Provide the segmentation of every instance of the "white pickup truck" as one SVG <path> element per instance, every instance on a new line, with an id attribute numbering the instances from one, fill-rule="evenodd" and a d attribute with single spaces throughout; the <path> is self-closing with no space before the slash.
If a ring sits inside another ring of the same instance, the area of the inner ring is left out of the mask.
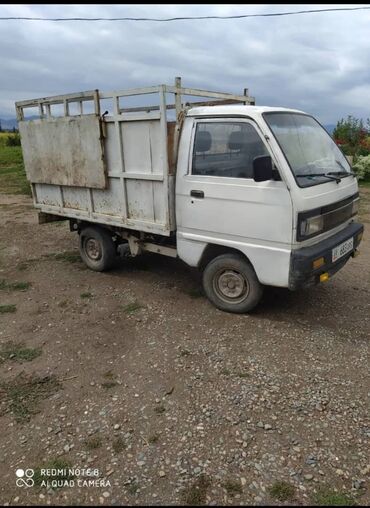
<path id="1" fill-rule="evenodd" d="M 264 285 L 284 287 L 294 290 L 327 280 L 355 255 L 363 233 L 363 227 L 356 219 L 359 200 L 358 183 L 344 155 L 318 121 L 304 112 L 285 108 L 256 106 L 246 90 L 240 95 L 183 88 L 179 77 L 174 84 L 108 92 L 92 91 L 17 102 L 16 107 L 26 172 L 32 187 L 34 205 L 39 211 L 39 223 L 69 219 L 71 231 L 78 231 L 81 257 L 90 269 L 101 271 L 111 268 L 123 243 L 132 257 L 148 251 L 179 258 L 202 271 L 205 294 L 216 307 L 225 311 L 241 313 L 250 311 L 260 301 Z M 157 97 L 153 106 L 127 107 L 126 101 L 134 96 L 143 101 L 149 95 Z M 203 98 L 203 102 L 189 103 L 184 100 L 194 96 Z M 26 113 L 33 113 L 32 119 L 27 119 Z"/>

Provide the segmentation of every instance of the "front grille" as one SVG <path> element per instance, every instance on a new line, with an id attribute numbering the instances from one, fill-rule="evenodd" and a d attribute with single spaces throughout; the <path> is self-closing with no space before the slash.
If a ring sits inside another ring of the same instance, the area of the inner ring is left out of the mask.
<path id="1" fill-rule="evenodd" d="M 359 193 L 358 193 L 338 202 L 308 211 L 299 213 L 298 216 L 297 241 L 305 240 L 334 228 L 338 226 L 349 219 L 353 216 L 352 209 L 353 211 L 353 202 L 359 200 Z M 300 233 L 300 223 L 307 218 L 316 216 L 321 215 L 323 216 L 323 229 L 317 233 L 314 233 L 303 237 Z"/>
<path id="2" fill-rule="evenodd" d="M 353 204 L 353 200 L 351 202 L 339 208 L 329 212 L 323 214 L 324 224 L 324 232 L 334 228 L 347 220 L 351 218 L 352 214 Z"/>

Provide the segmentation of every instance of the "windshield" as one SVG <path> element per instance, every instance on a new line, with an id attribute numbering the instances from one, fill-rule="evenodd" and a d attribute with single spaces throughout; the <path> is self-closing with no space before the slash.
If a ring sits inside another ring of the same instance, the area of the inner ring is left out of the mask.
<path id="1" fill-rule="evenodd" d="M 330 136 L 313 117 L 297 113 L 265 113 L 264 117 L 276 138 L 286 157 L 299 186 L 304 187 L 323 183 L 333 179 L 351 174 L 351 168 L 345 157 Z"/>

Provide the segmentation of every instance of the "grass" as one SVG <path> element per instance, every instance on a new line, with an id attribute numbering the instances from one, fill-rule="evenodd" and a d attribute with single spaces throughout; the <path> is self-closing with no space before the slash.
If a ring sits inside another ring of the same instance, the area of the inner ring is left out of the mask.
<path id="1" fill-rule="evenodd" d="M 0 148 L 4 147 L 6 146 L 6 142 L 9 135 L 9 133 L 5 132 L 0 132 Z"/>
<path id="2" fill-rule="evenodd" d="M 102 438 L 99 436 L 94 436 L 85 440 L 84 444 L 88 450 L 92 450 L 100 448 L 102 445 Z"/>
<path id="3" fill-rule="evenodd" d="M 159 440 L 159 436 L 158 434 L 154 434 L 150 436 L 149 435 L 148 440 L 149 444 L 154 444 L 158 442 Z"/>
<path id="4" fill-rule="evenodd" d="M 209 479 L 206 475 L 202 474 L 190 485 L 186 489 L 183 494 L 183 500 L 184 504 L 192 506 L 196 506 L 203 505 L 206 503 L 207 490 L 210 486 L 211 483 Z"/>
<path id="5" fill-rule="evenodd" d="M 321 506 L 356 506 L 357 504 L 351 496 L 341 493 L 336 492 L 328 487 L 322 487 L 313 497 L 312 501 L 314 505 Z"/>
<path id="6" fill-rule="evenodd" d="M 12 360 L 21 363 L 24 361 L 31 361 L 42 354 L 42 348 L 27 348 L 22 345 L 24 344 L 16 344 L 12 342 L 8 342 L 1 347 L 0 352 L 0 364 L 8 360 Z"/>
<path id="7" fill-rule="evenodd" d="M 94 295 L 90 292 L 84 292 L 80 294 L 80 297 L 83 299 L 92 298 L 93 296 Z"/>
<path id="8" fill-rule="evenodd" d="M 5 396 L 2 403 L 1 410 L 4 413 L 9 413 L 13 415 L 18 423 L 26 422 L 30 420 L 32 415 L 38 413 L 37 407 L 39 402 L 45 399 L 60 389 L 61 386 L 55 376 L 33 377 L 27 378 L 21 374 L 15 380 L 0 384 L 0 389 L 4 392 Z"/>
<path id="9" fill-rule="evenodd" d="M 160 404 L 154 407 L 154 412 L 159 415 L 162 414 L 166 411 L 166 407 L 165 409 L 164 405 Z"/>
<path id="10" fill-rule="evenodd" d="M 128 493 L 132 495 L 136 494 L 139 488 L 139 484 L 135 481 L 131 483 L 127 488 Z"/>
<path id="11" fill-rule="evenodd" d="M 123 311 L 127 313 L 132 313 L 140 309 L 144 308 L 144 305 L 143 305 L 136 301 L 136 302 L 131 303 L 123 307 Z"/>
<path id="12" fill-rule="evenodd" d="M 47 481 L 51 482 L 54 480 L 62 481 L 74 479 L 74 476 L 69 474 L 69 469 L 73 467 L 69 462 L 62 459 L 52 459 L 43 465 L 38 467 L 34 468 L 34 474 L 33 478 L 35 483 L 35 486 L 40 487 L 44 481 L 47 482 Z M 57 476 L 41 475 L 41 469 L 49 469 L 66 470 L 65 473 L 67 474 L 62 474 Z"/>
<path id="13" fill-rule="evenodd" d="M 22 271 L 24 271 L 28 269 L 30 265 L 30 264 L 26 262 L 22 262 L 17 265 L 17 270 Z"/>
<path id="14" fill-rule="evenodd" d="M 10 194 L 22 194 L 31 196 L 31 189 L 25 173 L 23 161 L 22 150 L 20 146 L 6 147 L 3 143 L 0 147 L 0 192 Z M 0 139 L 3 141 L 3 135 Z"/>
<path id="15" fill-rule="evenodd" d="M 126 449 L 126 444 L 122 437 L 120 436 L 115 439 L 112 444 L 113 451 L 116 453 L 120 453 Z"/>
<path id="16" fill-rule="evenodd" d="M 100 385 L 105 389 L 109 389 L 114 387 L 118 385 L 118 382 L 114 381 L 115 374 L 110 370 L 109 370 L 103 374 L 103 377 L 107 379 L 107 381 L 105 381 Z"/>
<path id="17" fill-rule="evenodd" d="M 14 304 L 8 304 L 4 305 L 0 305 L 0 314 L 7 313 L 12 313 L 16 312 L 16 305 Z"/>
<path id="18" fill-rule="evenodd" d="M 284 481 L 276 481 L 272 486 L 267 489 L 270 496 L 273 498 L 283 502 L 288 501 L 293 499 L 295 494 L 295 487 L 292 485 Z"/>
<path id="19" fill-rule="evenodd" d="M 238 372 L 236 375 L 240 378 L 249 378 L 250 376 L 250 374 L 246 372 Z"/>
<path id="20" fill-rule="evenodd" d="M 105 389 L 109 389 L 114 387 L 118 385 L 118 383 L 114 381 L 106 381 L 108 382 L 104 382 L 100 385 Z"/>
<path id="21" fill-rule="evenodd" d="M 67 262 L 72 263 L 76 263 L 81 262 L 82 266 L 82 261 L 78 251 L 64 251 L 66 252 L 44 254 L 38 258 L 29 258 L 26 262 L 22 262 L 17 265 L 17 270 L 24 271 L 28 269 L 35 263 L 39 262 L 43 260 L 50 260 L 50 259 L 54 260 Z"/>
<path id="22" fill-rule="evenodd" d="M 0 132 L 0 148 L 8 146 L 7 145 L 8 138 L 16 138 L 20 135 L 19 134 L 17 131 L 16 133 L 10 132 Z"/>
<path id="23" fill-rule="evenodd" d="M 12 283 L 7 282 L 7 281 L 3 279 L 1 280 L 0 281 L 0 290 L 4 290 L 13 291 L 19 290 L 23 291 L 27 290 L 31 286 L 31 282 L 25 282 L 21 281 Z"/>
<path id="24" fill-rule="evenodd" d="M 228 494 L 232 496 L 236 494 L 241 494 L 242 492 L 242 486 L 240 482 L 232 479 L 227 479 L 223 484 L 223 486 L 226 490 Z"/>
<path id="25" fill-rule="evenodd" d="M 53 253 L 47 254 L 41 257 L 50 258 L 54 259 L 67 262 L 74 263 L 81 261 L 81 258 L 78 252 L 79 251 L 64 251 L 66 252 L 57 253 Z"/>
<path id="26" fill-rule="evenodd" d="M 17 265 L 17 270 L 21 271 L 25 271 L 29 269 L 33 264 L 41 261 L 46 259 L 47 260 L 53 259 L 54 260 L 67 262 L 72 263 L 82 262 L 81 258 L 78 251 L 67 251 L 65 252 L 44 254 L 38 258 L 29 258 L 26 262 L 22 262 Z"/>

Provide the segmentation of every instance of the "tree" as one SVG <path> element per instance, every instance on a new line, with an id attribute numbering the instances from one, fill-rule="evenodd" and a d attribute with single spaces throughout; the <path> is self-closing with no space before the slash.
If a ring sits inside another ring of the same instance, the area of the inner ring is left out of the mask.
<path id="1" fill-rule="evenodd" d="M 346 155 L 350 155 L 355 157 L 362 156 L 370 155 L 370 142 L 369 138 L 370 134 L 370 119 L 367 119 L 367 127 L 364 127 L 363 120 L 349 115 L 346 120 L 342 119 L 338 122 L 333 132 L 333 137 L 335 141 L 341 148 Z"/>

